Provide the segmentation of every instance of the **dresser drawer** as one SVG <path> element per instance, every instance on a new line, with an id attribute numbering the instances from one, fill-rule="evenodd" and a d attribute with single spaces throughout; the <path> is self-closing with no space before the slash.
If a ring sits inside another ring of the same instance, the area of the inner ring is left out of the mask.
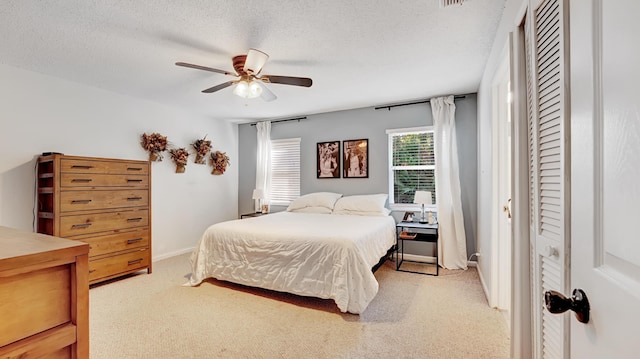
<path id="1" fill-rule="evenodd" d="M 91 282 L 99 279 L 132 271 L 140 270 L 148 267 L 150 262 L 150 254 L 148 248 L 144 248 L 138 250 L 114 256 L 101 259 L 91 260 L 89 262 L 89 281 Z"/>
<path id="2" fill-rule="evenodd" d="M 0 347 L 71 321 L 71 270 L 69 265 L 60 266 L 43 269 L 14 276 L 0 278 L 0 317 L 2 321 L 0 328 Z"/>
<path id="3" fill-rule="evenodd" d="M 149 226 L 149 213 L 148 209 L 141 209 L 137 210 L 134 209 L 130 210 L 121 210 L 113 212 L 62 216 L 60 219 L 60 237 L 71 237 L 84 234 L 126 229 L 126 228 L 145 227 Z"/>
<path id="4" fill-rule="evenodd" d="M 144 175 L 116 175 L 94 174 L 82 174 L 64 173 L 60 175 L 61 187 L 93 187 L 91 188 L 100 187 L 141 187 L 148 188 L 149 182 L 149 177 Z"/>
<path id="5" fill-rule="evenodd" d="M 143 189 L 141 190 L 115 190 L 71 191 L 61 191 L 60 196 L 60 211 L 65 212 L 87 210 L 108 209 L 112 208 L 149 206 L 148 190 Z"/>
<path id="6" fill-rule="evenodd" d="M 149 162 L 106 161 L 87 159 L 61 159 L 60 170 L 61 173 L 74 173 L 97 174 L 110 174 L 127 175 L 131 174 L 146 175 L 149 173 Z"/>
<path id="7" fill-rule="evenodd" d="M 93 257 L 126 250 L 143 247 L 148 247 L 150 242 L 150 236 L 149 229 L 142 230 L 136 230 L 128 232 L 87 238 L 79 238 L 79 240 L 89 244 L 90 246 L 90 257 Z"/>

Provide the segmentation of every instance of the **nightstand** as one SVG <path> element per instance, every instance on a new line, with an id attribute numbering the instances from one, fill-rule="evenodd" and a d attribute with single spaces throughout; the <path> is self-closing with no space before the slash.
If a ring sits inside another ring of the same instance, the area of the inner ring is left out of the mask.
<path id="1" fill-rule="evenodd" d="M 254 212 L 253 213 L 241 214 L 240 219 L 242 219 L 246 217 L 258 217 L 260 216 L 269 214 L 270 213 Z"/>
<path id="2" fill-rule="evenodd" d="M 439 272 L 438 259 L 438 224 L 433 224 L 414 222 L 401 222 L 396 224 L 396 270 L 399 271 L 438 276 Z M 426 273 L 401 269 L 403 262 L 408 262 L 421 264 L 431 266 L 434 264 L 430 263 L 408 260 L 404 260 L 404 242 L 407 241 L 434 243 L 435 257 L 435 274 L 431 273 Z"/>

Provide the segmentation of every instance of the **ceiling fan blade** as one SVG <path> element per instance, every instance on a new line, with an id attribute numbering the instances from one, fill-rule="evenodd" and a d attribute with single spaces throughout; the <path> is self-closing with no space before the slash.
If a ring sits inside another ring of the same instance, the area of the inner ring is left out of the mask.
<path id="1" fill-rule="evenodd" d="M 267 53 L 254 49 L 249 49 L 246 58 L 243 69 L 247 73 L 257 74 L 259 73 L 269 57 Z"/>
<path id="2" fill-rule="evenodd" d="M 273 83 L 290 85 L 306 87 L 312 87 L 312 78 L 293 77 L 285 76 L 269 75 L 265 75 L 259 78 L 266 82 Z"/>
<path id="3" fill-rule="evenodd" d="M 206 89 L 201 92 L 205 93 L 212 93 L 220 90 L 230 86 L 234 84 L 236 82 L 234 81 L 230 81 L 223 83 L 213 87 Z"/>
<path id="4" fill-rule="evenodd" d="M 260 84 L 260 85 L 262 88 L 261 98 L 265 101 L 268 102 L 270 102 L 278 98 L 277 97 L 270 89 L 268 89 L 264 84 Z"/>
<path id="5" fill-rule="evenodd" d="M 226 75 L 237 76 L 235 73 L 231 73 L 227 71 L 217 69 L 188 63 L 180 62 L 176 62 L 175 65 L 185 67 L 201 70 L 219 73 Z"/>

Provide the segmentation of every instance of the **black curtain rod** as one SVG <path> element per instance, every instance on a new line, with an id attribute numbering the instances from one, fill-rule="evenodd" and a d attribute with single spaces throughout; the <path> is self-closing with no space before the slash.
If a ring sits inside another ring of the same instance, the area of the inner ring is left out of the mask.
<path id="1" fill-rule="evenodd" d="M 406 103 L 391 105 L 381 106 L 373 108 L 376 110 L 385 109 L 386 109 L 390 111 L 391 109 L 392 108 L 404 106 L 413 105 L 417 104 L 430 103 L 430 100 L 421 100 L 423 101 L 418 101 L 414 102 Z M 466 95 L 456 95 L 455 97 L 454 95 L 454 100 L 457 99 L 466 98 Z"/>
<path id="2" fill-rule="evenodd" d="M 272 124 L 275 123 L 293 121 L 297 121 L 299 122 L 301 120 L 307 119 L 306 115 L 305 117 L 300 117 L 296 118 L 279 120 L 271 121 Z M 250 124 L 252 126 L 256 126 L 256 125 L 258 122 L 255 122 Z M 259 121 L 259 122 L 263 122 L 264 121 Z"/>

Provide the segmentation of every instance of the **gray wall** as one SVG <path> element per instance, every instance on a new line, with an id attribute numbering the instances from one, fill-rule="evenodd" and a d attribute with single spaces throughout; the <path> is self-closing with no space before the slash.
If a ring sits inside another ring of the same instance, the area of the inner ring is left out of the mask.
<path id="1" fill-rule="evenodd" d="M 427 126 L 433 124 L 431 106 L 427 103 L 386 109 L 376 110 L 372 107 L 311 115 L 299 122 L 293 121 L 272 124 L 271 139 L 301 138 L 301 194 L 323 191 L 342 193 L 346 195 L 382 193 L 388 193 L 388 148 L 387 129 Z M 475 240 L 477 197 L 476 181 L 477 162 L 476 151 L 477 137 L 476 116 L 477 112 L 476 95 L 467 95 L 466 98 L 456 99 L 456 124 L 460 169 L 463 211 L 465 218 L 465 228 L 467 239 L 467 250 L 469 254 L 476 252 Z M 320 179 L 316 178 L 316 142 L 351 140 L 349 139 L 369 139 L 369 178 L 363 179 Z M 239 183 L 238 204 L 239 214 L 253 212 L 252 192 L 255 186 L 256 150 L 256 127 L 248 124 L 241 124 L 238 129 L 239 143 Z M 423 254 L 416 246 L 407 248 L 408 253 Z M 272 206 L 272 211 L 278 211 L 285 208 Z"/>

